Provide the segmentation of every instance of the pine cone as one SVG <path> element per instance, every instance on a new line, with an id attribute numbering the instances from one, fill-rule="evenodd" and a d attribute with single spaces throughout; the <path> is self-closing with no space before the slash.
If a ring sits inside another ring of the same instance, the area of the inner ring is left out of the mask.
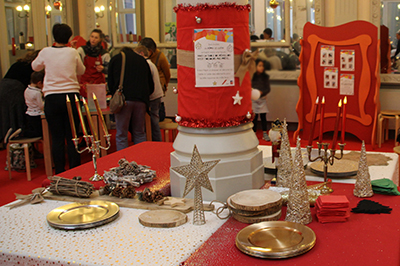
<path id="1" fill-rule="evenodd" d="M 103 188 L 102 193 L 100 194 L 105 195 L 109 195 L 113 192 L 114 188 L 114 187 L 109 184 L 106 184 Z"/>
<path id="2" fill-rule="evenodd" d="M 153 193 L 154 197 L 154 202 L 156 202 L 164 198 L 164 197 L 163 193 L 157 190 L 158 191 L 156 191 Z"/>
<path id="3" fill-rule="evenodd" d="M 125 169 L 126 172 L 130 174 L 134 172 L 134 167 L 130 164 L 126 164 L 124 169 Z"/>
<path id="4" fill-rule="evenodd" d="M 136 194 L 136 191 L 134 187 L 132 186 L 128 186 L 126 187 L 122 190 L 123 198 L 134 198 Z"/>
<path id="5" fill-rule="evenodd" d="M 153 202 L 153 198 L 152 197 L 153 193 L 148 189 L 150 188 L 145 188 L 143 192 L 142 193 L 142 200 L 150 203 Z"/>
<path id="6" fill-rule="evenodd" d="M 123 191 L 123 187 L 119 186 L 117 186 L 112 192 L 112 196 L 113 196 L 117 197 L 122 198 Z"/>
<path id="7" fill-rule="evenodd" d="M 130 163 L 124 158 L 123 158 L 119 160 L 118 163 L 119 164 L 121 168 L 125 168 L 126 165 Z"/>

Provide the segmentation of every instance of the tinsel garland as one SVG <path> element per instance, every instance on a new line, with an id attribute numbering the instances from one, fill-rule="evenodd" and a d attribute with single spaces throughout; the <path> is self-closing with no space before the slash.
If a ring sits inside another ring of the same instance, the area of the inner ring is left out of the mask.
<path id="1" fill-rule="evenodd" d="M 228 121 L 221 119 L 216 120 L 200 119 L 196 119 L 184 117 L 181 117 L 179 124 L 181 126 L 195 128 L 212 128 L 227 127 L 238 126 L 245 123 L 253 121 L 254 115 L 252 112 L 251 118 L 247 118 L 245 114 L 245 116 L 234 117 Z"/>
<path id="2" fill-rule="evenodd" d="M 216 5 L 214 4 L 207 4 L 209 3 L 202 4 L 198 4 L 194 6 L 192 5 L 179 4 L 173 8 L 174 12 L 183 11 L 189 12 L 192 11 L 197 11 L 214 10 L 226 8 L 234 8 L 238 10 L 239 11 L 249 11 L 250 13 L 251 8 L 250 4 L 244 5 L 238 5 L 235 3 L 224 2 L 226 3 L 221 3 Z"/>

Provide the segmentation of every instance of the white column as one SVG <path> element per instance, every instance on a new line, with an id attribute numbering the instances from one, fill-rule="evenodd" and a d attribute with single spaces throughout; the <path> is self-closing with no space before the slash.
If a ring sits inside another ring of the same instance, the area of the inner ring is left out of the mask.
<path id="1" fill-rule="evenodd" d="M 364 20 L 370 22 L 371 20 L 371 1 L 359 0 L 358 1 L 357 3 L 358 7 L 358 20 Z"/>
<path id="2" fill-rule="evenodd" d="M 8 40 L 7 35 L 8 37 L 6 20 L 5 7 L 4 0 L 0 0 L 0 36 L 4 36 L 0 39 L 0 54 L 1 66 L 2 78 L 10 67 L 9 49 Z"/>
<path id="3" fill-rule="evenodd" d="M 31 14 L 33 21 L 33 28 L 34 44 L 35 50 L 40 49 L 41 49 L 47 46 L 46 33 L 46 19 L 45 8 L 46 4 L 45 0 L 37 0 L 31 2 L 32 7 L 31 5 L 32 11 L 31 9 Z M 49 33 L 51 36 L 51 31 Z"/>
<path id="4" fill-rule="evenodd" d="M 160 23 L 158 13 L 159 15 L 159 4 L 157 0 L 145 0 L 147 1 L 143 1 L 144 8 L 144 19 L 146 22 L 144 26 L 144 32 L 141 32 L 142 37 L 151 37 L 156 42 L 160 42 L 160 34 L 159 27 Z"/>
<path id="5" fill-rule="evenodd" d="M 79 35 L 86 39 L 89 37 L 92 30 L 95 29 L 95 20 L 94 1 L 92 0 L 80 0 L 76 2 L 78 2 L 78 6 L 79 26 Z M 73 33 L 77 35 L 78 35 L 78 33 Z"/>
<path id="6" fill-rule="evenodd" d="M 335 4 L 336 0 L 325 0 L 324 11 L 325 25 L 323 26 L 330 27 L 335 26 Z"/>

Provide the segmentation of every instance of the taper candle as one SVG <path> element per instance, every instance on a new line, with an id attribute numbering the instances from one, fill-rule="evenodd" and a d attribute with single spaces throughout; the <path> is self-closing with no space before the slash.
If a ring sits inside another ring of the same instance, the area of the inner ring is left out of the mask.
<path id="1" fill-rule="evenodd" d="M 310 134 L 308 142 L 308 146 L 312 146 L 314 132 L 316 116 L 317 112 L 317 109 L 319 101 L 319 96 L 318 96 L 313 106 L 312 113 L 312 119 L 310 131 Z"/>
<path id="2" fill-rule="evenodd" d="M 322 143 L 323 139 L 323 135 L 324 131 L 323 133 L 324 125 L 324 114 L 325 110 L 324 112 L 325 106 L 325 98 L 324 95 L 321 102 L 320 117 L 320 125 L 319 134 L 319 138 L 318 142 L 321 143 Z"/>
<path id="3" fill-rule="evenodd" d="M 108 131 L 103 115 L 100 107 L 99 104 L 98 100 L 94 92 L 93 94 L 93 98 L 96 108 L 98 115 L 101 119 L 102 123 L 102 127 L 105 135 L 108 135 Z"/>
<path id="4" fill-rule="evenodd" d="M 338 133 L 338 129 L 340 118 L 341 111 L 342 107 L 342 100 L 341 98 L 338 104 L 336 120 L 335 124 L 333 140 L 332 145 L 332 149 L 336 150 L 336 145 Z"/>
<path id="5" fill-rule="evenodd" d="M 68 95 L 66 95 L 66 102 L 68 113 L 70 123 L 71 131 L 73 138 L 77 138 L 75 125 L 74 121 L 74 117 L 73 116 L 71 103 Z"/>
<path id="6" fill-rule="evenodd" d="M 345 136 L 346 117 L 347 101 L 347 97 L 346 95 L 343 101 L 342 119 L 342 123 L 341 140 L 341 144 L 344 144 Z"/>
<path id="7" fill-rule="evenodd" d="M 82 112 L 81 109 L 80 102 L 77 96 L 75 94 L 75 98 L 76 108 L 77 108 L 80 121 L 82 128 L 82 130 L 84 134 L 84 136 L 88 136 L 86 127 L 85 122 L 83 118 Z"/>
<path id="8" fill-rule="evenodd" d="M 94 126 L 93 121 L 91 117 L 90 111 L 87 103 L 84 97 L 83 100 L 82 98 L 84 109 L 85 107 L 86 114 L 90 129 L 95 141 L 97 141 L 98 140 L 97 133 Z"/>

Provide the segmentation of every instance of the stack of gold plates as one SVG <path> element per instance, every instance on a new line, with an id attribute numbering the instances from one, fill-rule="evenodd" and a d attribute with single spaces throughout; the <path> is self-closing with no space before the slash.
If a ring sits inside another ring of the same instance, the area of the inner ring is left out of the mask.
<path id="1" fill-rule="evenodd" d="M 236 245 L 239 250 L 246 254 L 257 257 L 263 258 L 276 259 L 292 257 L 300 255 L 308 251 L 314 247 L 316 240 L 315 232 L 308 227 L 297 223 L 282 221 L 270 221 L 250 225 L 241 230 L 236 237 Z"/>
<path id="2" fill-rule="evenodd" d="M 50 226 L 60 229 L 74 230 L 77 229 L 85 229 L 99 226 L 110 222 L 114 220 L 118 217 L 119 213 L 119 206 L 113 202 L 103 201 L 89 201 L 82 203 L 71 203 L 55 209 L 50 212 L 47 216 L 47 221 Z"/>
<path id="3" fill-rule="evenodd" d="M 232 212 L 232 216 L 237 220 L 244 223 L 256 223 L 264 221 L 275 221 L 279 219 L 281 215 L 282 197 L 280 193 L 274 191 L 268 190 L 257 189 L 248 190 L 239 192 L 231 196 L 227 199 L 227 203 L 229 208 Z"/>

